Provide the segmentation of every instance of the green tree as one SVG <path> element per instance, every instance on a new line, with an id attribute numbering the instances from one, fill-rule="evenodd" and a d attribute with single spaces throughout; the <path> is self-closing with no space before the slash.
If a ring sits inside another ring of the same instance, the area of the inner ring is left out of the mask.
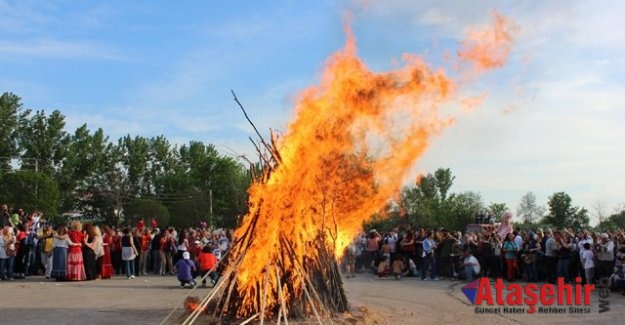
<path id="1" fill-rule="evenodd" d="M 446 169 L 440 168 L 435 171 L 433 180 L 435 185 L 438 190 L 438 193 L 440 197 L 441 202 L 446 201 L 448 192 L 452 185 L 455 179 L 455 175 L 453 177 L 449 168 Z"/>
<path id="2" fill-rule="evenodd" d="M 66 152 L 67 146 L 69 139 L 64 129 L 65 123 L 65 117 L 57 110 L 53 111 L 49 116 L 43 110 L 36 112 L 34 116 L 28 118 L 21 126 L 19 141 L 20 143 L 20 148 L 24 151 L 21 157 L 22 161 L 22 169 L 42 172 L 50 176 L 54 176 L 56 169 L 60 164 Z"/>
<path id="3" fill-rule="evenodd" d="M 166 193 L 163 179 L 170 173 L 175 172 L 177 162 L 174 151 L 166 138 L 163 135 L 149 139 L 148 166 L 148 171 L 146 177 L 146 181 L 148 185 L 147 192 L 157 194 Z"/>
<path id="4" fill-rule="evenodd" d="M 171 223 L 184 224 L 186 220 L 190 225 L 200 221 L 207 221 L 213 225 L 232 227 L 236 225 L 237 216 L 246 212 L 247 190 L 250 184 L 249 174 L 243 166 L 231 158 L 219 154 L 213 145 L 206 145 L 200 142 L 191 141 L 188 145 L 184 145 L 178 150 L 179 164 L 172 173 L 162 178 L 163 186 L 170 193 L 163 195 L 172 214 Z"/>
<path id="5" fill-rule="evenodd" d="M 148 168 L 149 150 L 150 147 L 148 139 L 138 136 L 133 138 L 129 135 L 119 139 L 118 146 L 122 152 L 121 161 L 126 170 L 127 177 L 131 191 L 135 193 L 144 192 L 149 192 L 149 185 L 146 184 L 145 179 L 147 175 Z"/>
<path id="6" fill-rule="evenodd" d="M 5 92 L 0 97 L 0 174 L 11 170 L 11 159 L 19 157 L 19 137 L 20 125 L 23 124 L 24 119 L 30 114 L 30 110 L 22 110 L 21 98 L 14 94 Z"/>
<path id="7" fill-rule="evenodd" d="M 113 225 L 120 225 L 122 213 L 125 204 L 132 200 L 136 197 L 132 191 L 124 169 L 120 162 L 123 152 L 118 146 L 108 143 L 104 151 L 104 161 L 101 167 L 96 170 L 96 172 L 86 179 L 84 186 L 80 188 L 77 194 L 79 198 L 78 203 L 79 209 L 83 211 L 86 216 L 96 219 L 99 219 Z"/>
<path id="8" fill-rule="evenodd" d="M 125 222 L 129 225 L 134 225 L 139 219 L 143 219 L 148 222 L 154 217 L 160 225 L 168 225 L 170 216 L 169 212 L 166 206 L 155 200 L 151 199 L 137 199 L 125 205 L 124 212 Z"/>
<path id="9" fill-rule="evenodd" d="M 106 149 L 108 142 L 108 137 L 104 136 L 104 131 L 100 128 L 92 134 L 85 124 L 76 129 L 73 135 L 69 137 L 69 141 L 66 152 L 61 164 L 61 167 L 57 173 L 56 178 L 61 194 L 62 201 L 61 206 L 64 211 L 75 209 L 78 202 L 79 198 L 76 194 L 85 189 L 88 179 L 102 171 L 106 161 Z"/>
<path id="10" fill-rule="evenodd" d="M 488 210 L 492 213 L 495 218 L 495 220 L 500 221 L 502 217 L 504 212 L 508 210 L 507 204 L 503 203 L 499 203 L 491 202 L 489 206 L 488 205 Z"/>
<path id="11" fill-rule="evenodd" d="M 475 206 L 482 206 L 481 199 L 478 194 L 472 192 L 468 192 L 460 194 L 449 194 L 455 178 L 449 169 L 438 168 L 433 174 L 428 174 L 420 178 L 416 187 L 407 187 L 403 189 L 400 205 L 407 214 L 407 218 L 410 224 L 414 226 L 433 227 L 441 226 L 449 228 L 455 228 L 462 229 L 478 210 L 475 210 Z"/>
<path id="12" fill-rule="evenodd" d="M 543 222 L 554 226 L 558 228 L 570 227 L 577 228 L 587 228 L 589 223 L 588 211 L 585 208 L 581 208 L 576 206 L 572 206 L 572 200 L 570 196 L 564 192 L 558 192 L 550 196 L 548 202 L 549 210 L 549 214 L 544 218 Z"/>
<path id="13" fill-rule="evenodd" d="M 250 184 L 250 178 L 244 167 L 239 163 L 229 157 L 220 156 L 213 171 L 213 188 L 216 190 L 210 190 L 213 208 L 214 222 L 220 226 L 232 228 L 237 226 L 238 217 L 247 211 L 247 189 Z"/>
<path id="14" fill-rule="evenodd" d="M 460 230 L 464 230 L 467 224 L 472 223 L 476 214 L 477 214 L 485 208 L 480 194 L 476 192 L 468 191 L 457 194 L 451 196 L 451 207 L 450 211 L 453 218 L 449 221 L 450 223 L 447 227 L 451 229 Z"/>
<path id="15" fill-rule="evenodd" d="M 602 222 L 601 226 L 602 230 L 606 229 L 614 231 L 614 230 L 619 229 L 625 229 L 625 206 L 617 210 L 621 210 L 612 214 Z"/>
<path id="16" fill-rule="evenodd" d="M 0 182 L 0 202 L 8 202 L 14 207 L 19 207 L 25 209 L 25 211 L 31 211 L 38 210 L 44 213 L 44 218 L 53 218 L 57 216 L 59 203 L 59 191 L 55 182 L 47 175 L 30 171 L 16 171 L 16 172 L 4 174 Z"/>
<path id="17" fill-rule="evenodd" d="M 519 206 L 517 210 L 517 214 L 520 218 L 526 224 L 532 224 L 540 220 L 543 216 L 545 212 L 544 207 L 538 205 L 537 202 L 536 197 L 533 192 L 527 192 L 521 199 Z"/>

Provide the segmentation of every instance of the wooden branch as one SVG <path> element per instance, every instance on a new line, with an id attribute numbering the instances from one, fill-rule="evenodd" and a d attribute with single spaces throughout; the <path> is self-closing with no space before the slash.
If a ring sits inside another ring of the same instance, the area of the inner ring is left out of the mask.
<path id="1" fill-rule="evenodd" d="M 260 313 L 256 313 L 256 314 L 249 318 L 243 322 L 238 325 L 243 325 L 247 324 L 252 321 L 260 315 L 258 314 L 262 314 Z M 261 323 L 262 325 L 262 322 Z"/>
<path id="2" fill-rule="evenodd" d="M 295 272 L 298 276 L 303 285 L 304 292 L 307 299 L 320 325 L 324 325 L 323 324 L 319 315 L 316 309 L 315 304 L 310 295 L 307 289 L 306 284 L 302 276 L 299 271 L 295 266 L 294 268 Z"/>
<path id="3" fill-rule="evenodd" d="M 236 102 L 242 111 L 245 117 L 249 123 L 253 128 L 260 140 L 266 148 L 270 148 L 269 147 L 266 143 L 256 127 L 247 114 L 244 107 L 243 106 L 238 99 L 234 91 L 232 89 L 231 92 L 233 94 L 235 102 Z"/>
<path id="4" fill-rule="evenodd" d="M 265 156 L 260 148 L 250 136 L 249 139 L 251 141 L 255 148 L 258 154 L 260 159 L 264 162 L 266 166 L 270 166 L 270 162 L 268 160 Z"/>
<path id="5" fill-rule="evenodd" d="M 286 304 L 282 290 L 282 286 L 279 273 L 279 268 L 276 264 L 276 275 L 278 284 L 279 296 L 281 304 L 281 310 L 283 310 L 283 314 L 284 320 L 286 325 L 288 325 L 287 312 Z"/>
<path id="6" fill-rule="evenodd" d="M 203 300 L 196 310 L 193 311 L 182 324 L 185 325 L 192 324 L 197 318 L 203 309 L 207 306 L 210 301 L 217 293 L 223 285 L 223 284 L 227 282 L 228 281 L 220 281 L 216 286 Z M 230 275 L 233 272 L 230 270 L 224 277 L 223 279 L 227 279 Z"/>
<path id="7" fill-rule="evenodd" d="M 268 285 L 270 265 L 270 258 L 267 263 L 265 279 L 263 289 L 261 306 L 260 325 L 263 325 L 264 321 L 264 317 L 266 306 L 267 297 L 268 289 Z"/>

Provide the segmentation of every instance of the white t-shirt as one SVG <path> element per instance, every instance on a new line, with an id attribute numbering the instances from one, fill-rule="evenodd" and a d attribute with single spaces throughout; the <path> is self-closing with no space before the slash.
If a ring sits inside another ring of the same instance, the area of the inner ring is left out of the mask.
<path id="1" fill-rule="evenodd" d="M 387 237 L 387 241 L 391 248 L 391 252 L 394 253 L 396 252 L 396 247 L 397 239 L 396 235 L 392 235 Z"/>
<path id="2" fill-rule="evenodd" d="M 464 262 L 465 264 L 469 263 L 473 265 L 472 266 L 476 274 L 479 273 L 481 268 L 480 267 L 478 260 L 472 255 L 465 257 Z"/>
<path id="3" fill-rule="evenodd" d="M 582 253 L 581 257 L 584 267 L 584 269 L 587 269 L 595 267 L 595 265 L 593 259 L 594 255 L 592 251 L 593 250 L 584 250 Z"/>

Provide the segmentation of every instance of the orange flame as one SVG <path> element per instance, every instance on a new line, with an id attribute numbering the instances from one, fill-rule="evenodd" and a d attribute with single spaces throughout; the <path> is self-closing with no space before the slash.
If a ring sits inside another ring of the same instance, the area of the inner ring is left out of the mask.
<path id="1" fill-rule="evenodd" d="M 490 29 L 476 30 L 469 31 L 469 38 L 462 43 L 462 49 L 458 51 L 458 56 L 463 59 L 474 64 L 475 68 L 479 70 L 484 70 L 502 67 L 505 63 L 509 55 L 511 49 L 513 36 L 518 29 L 516 25 L 497 12 L 492 13 L 495 23 L 494 28 Z"/>
<path id="2" fill-rule="evenodd" d="M 282 235 L 292 240 L 297 259 L 314 258 L 317 252 L 310 243 L 315 242 L 321 232 L 331 239 L 338 257 L 361 229 L 363 221 L 382 208 L 401 186 L 410 170 L 425 151 L 431 138 L 453 122 L 452 118 L 442 117 L 441 110 L 457 100 L 456 84 L 441 69 L 433 70 L 418 56 L 405 54 L 403 67 L 395 71 L 374 73 L 357 57 L 355 39 L 348 25 L 346 29 L 347 38 L 345 47 L 329 58 L 319 85 L 308 88 L 301 93 L 296 105 L 296 116 L 278 145 L 282 160 L 266 183 L 254 183 L 249 190 L 250 215 L 257 215 L 254 239 L 237 272 L 237 285 L 243 300 L 238 315 L 242 317 L 261 311 L 260 290 L 267 277 L 270 292 L 278 292 L 276 273 L 266 269 L 270 262 L 283 253 L 279 242 Z M 509 52 L 509 36 L 496 31 L 503 25 L 503 17 L 496 15 L 495 31 L 472 34 L 471 38 L 483 35 L 490 36 L 460 52 L 460 57 L 477 62 L 484 68 L 500 67 Z M 240 238 L 253 220 L 247 216 L 234 236 Z M 265 311 L 280 304 L 276 296 L 269 294 L 267 298 Z M 291 272 L 289 280 L 301 288 L 300 279 Z M 281 269 L 286 270 L 293 267 L 287 259 Z M 239 256 L 245 252 L 233 251 L 233 256 Z"/>

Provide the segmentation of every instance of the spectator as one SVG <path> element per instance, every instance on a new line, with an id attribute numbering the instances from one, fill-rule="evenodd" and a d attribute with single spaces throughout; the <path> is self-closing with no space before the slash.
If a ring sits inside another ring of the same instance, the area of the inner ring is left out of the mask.
<path id="1" fill-rule="evenodd" d="M 429 269 L 430 271 L 431 280 L 439 281 L 439 279 L 436 274 L 436 267 L 433 255 L 434 250 L 436 247 L 436 243 L 432 239 L 432 232 L 427 232 L 424 239 L 422 244 L 423 248 L 422 258 L 421 279 L 426 281 L 426 274 Z"/>
<path id="2" fill-rule="evenodd" d="M 13 269 L 14 271 L 14 262 L 16 254 L 16 240 L 14 236 L 12 227 L 7 225 L 2 228 L 2 233 L 0 237 L 0 279 L 12 281 L 14 278 Z"/>
<path id="3" fill-rule="evenodd" d="M 401 276 L 404 274 L 405 264 L 402 259 L 401 255 L 397 254 L 394 257 L 392 265 L 392 272 L 396 280 L 400 280 Z"/>
<path id="4" fill-rule="evenodd" d="M 504 242 L 503 246 L 504 256 L 506 263 L 506 267 L 507 277 L 508 281 L 514 281 L 514 275 L 515 277 L 517 267 L 516 262 L 516 253 L 519 249 L 514 240 L 514 235 L 511 233 L 509 233 Z"/>
<path id="5" fill-rule="evenodd" d="M 584 250 L 581 257 L 582 262 L 584 267 L 585 275 L 586 280 L 587 284 L 594 284 L 594 274 L 595 268 L 594 259 L 594 255 L 591 249 L 591 244 L 587 242 L 583 244 Z"/>
<path id="6" fill-rule="evenodd" d="M 571 279 L 569 269 L 570 271 L 571 254 L 572 256 L 571 249 L 572 245 L 570 243 L 567 234 L 565 233 L 556 232 L 556 247 L 555 247 L 557 258 L 557 276 L 563 278 L 565 283 L 568 283 Z"/>
<path id="7" fill-rule="evenodd" d="M 104 234 L 102 237 L 102 243 L 103 255 L 101 259 L 100 276 L 103 279 L 107 279 L 111 278 L 114 272 L 112 262 L 111 250 L 112 240 L 112 234 L 113 232 L 111 228 L 107 226 L 103 226 Z"/>
<path id="8" fill-rule="evenodd" d="M 98 272 L 97 265 L 95 247 L 94 240 L 95 242 L 95 233 L 94 226 L 89 224 L 84 224 L 84 239 L 82 249 L 84 269 L 85 269 L 86 280 L 96 280 Z"/>
<path id="9" fill-rule="evenodd" d="M 466 250 L 464 256 L 464 260 L 463 264 L 464 268 L 464 277 L 467 281 L 471 282 L 479 275 L 480 271 L 480 265 L 477 259 L 475 258 L 470 250 Z"/>
<path id="10" fill-rule="evenodd" d="M 123 273 L 122 269 L 123 269 L 122 261 L 121 256 L 122 252 L 121 237 L 120 232 L 113 228 L 112 230 L 111 241 L 110 252 L 111 250 L 111 258 L 112 266 L 115 272 L 115 274 L 119 275 Z"/>
<path id="11" fill-rule="evenodd" d="M 556 241 L 553 233 L 551 229 L 548 229 L 546 233 L 547 239 L 545 243 L 546 246 L 545 251 L 545 273 L 547 282 L 552 283 L 556 283 L 555 276 L 556 278 L 556 265 L 557 257 L 555 247 L 556 249 Z"/>
<path id="12" fill-rule="evenodd" d="M 96 278 L 101 279 L 102 277 L 102 265 L 105 253 L 103 237 L 100 227 L 96 225 L 93 228 L 93 241 L 92 246 L 94 250 L 96 259 L 96 267 L 95 271 L 96 275 Z M 110 265 L 110 260 L 109 263 Z"/>
<path id="13" fill-rule="evenodd" d="M 160 274 L 160 250 L 161 240 L 163 235 L 159 228 L 153 228 L 152 231 L 152 236 L 150 244 L 150 250 L 151 268 L 153 274 Z"/>
<path id="14" fill-rule="evenodd" d="M 16 243 L 15 245 L 16 249 L 16 253 L 14 265 L 14 279 L 23 279 L 26 277 L 27 265 L 27 258 L 29 254 L 30 250 L 30 246 L 25 244 L 28 236 L 26 232 L 26 225 L 22 223 L 17 225 L 18 231 L 16 237 Z"/>
<path id="15" fill-rule="evenodd" d="M 69 246 L 67 261 L 68 259 L 67 274 L 67 279 L 73 281 L 84 281 L 86 277 L 82 251 L 81 247 L 84 240 L 84 236 L 82 232 L 82 224 L 78 221 L 73 221 L 71 224 L 71 228 L 68 232 L 68 235 L 71 242 L 78 244 L 77 246 L 71 245 Z"/>
<path id="16" fill-rule="evenodd" d="M 211 279 L 211 284 L 214 286 L 218 278 L 217 267 L 217 260 L 216 256 L 212 252 L 211 246 L 205 245 L 202 249 L 198 257 L 198 262 L 200 269 L 200 274 L 202 281 L 202 286 L 205 287 L 206 285 L 206 279 L 207 277 Z"/>
<path id="17" fill-rule="evenodd" d="M 173 274 L 172 254 L 171 250 L 174 244 L 174 241 L 171 228 L 168 228 L 165 232 L 161 238 L 161 241 L 159 249 L 160 259 L 161 262 L 160 267 L 160 272 L 163 277 L 168 273 Z"/>
<path id="18" fill-rule="evenodd" d="M 597 245 L 597 278 L 600 279 L 604 277 L 609 277 L 612 273 L 614 266 L 614 243 L 610 237 L 607 233 L 602 233 L 600 241 Z"/>
<path id="19" fill-rule="evenodd" d="M 10 213 L 9 215 L 8 205 L 4 204 L 0 206 L 0 227 L 5 228 L 3 227 L 10 226 L 11 228 L 15 228 L 15 225 L 12 223 Z"/>
<path id="20" fill-rule="evenodd" d="M 137 250 L 133 240 L 131 232 L 129 228 L 125 228 L 123 231 L 123 237 L 121 238 L 122 252 L 122 260 L 124 264 L 125 273 L 128 279 L 135 279 L 135 259 L 137 255 Z"/>
<path id="21" fill-rule="evenodd" d="M 580 231 L 579 236 L 578 245 L 577 243 L 580 259 L 580 264 L 582 279 L 582 284 L 589 283 L 586 277 L 586 272 L 585 263 L 583 259 L 584 254 L 587 249 L 585 244 L 589 243 L 588 247 L 592 247 L 593 243 L 592 237 L 585 231 Z M 594 270 L 594 265 L 593 268 Z"/>
<path id="22" fill-rule="evenodd" d="M 440 259 L 440 267 L 438 267 L 439 273 L 442 276 L 446 278 L 453 278 L 453 263 L 451 255 L 452 253 L 453 247 L 456 243 L 456 239 L 453 237 L 449 231 L 443 230 L 443 238 L 440 243 L 439 247 Z"/>
<path id="23" fill-rule="evenodd" d="M 50 275 L 50 277 L 54 278 L 58 281 L 62 281 L 67 280 L 68 276 L 67 270 L 68 268 L 68 251 L 69 247 L 79 247 L 80 244 L 72 242 L 67 234 L 67 229 L 63 226 L 59 226 L 56 231 L 56 234 L 53 238 L 52 268 Z"/>
<path id="24" fill-rule="evenodd" d="M 142 232 L 141 239 L 141 253 L 140 264 L 139 271 L 140 269 L 142 275 L 147 275 L 147 270 L 148 258 L 150 255 L 150 244 L 152 237 L 151 237 L 149 229 L 145 228 Z"/>
<path id="25" fill-rule="evenodd" d="M 369 267 L 373 269 L 373 265 L 378 256 L 378 254 L 380 247 L 380 236 L 375 229 L 370 231 L 369 236 L 367 240 L 367 244 L 366 248 L 367 254 L 369 258 L 366 262 Z"/>
<path id="26" fill-rule="evenodd" d="M 180 282 L 180 286 L 183 287 L 187 284 L 191 284 L 191 287 L 195 287 L 197 284 L 193 278 L 192 274 L 196 269 L 196 267 L 192 260 L 190 260 L 190 256 L 189 252 L 183 252 L 182 257 L 174 266 L 174 268 L 176 271 L 177 277 Z"/>
<path id="27" fill-rule="evenodd" d="M 40 247 L 41 262 L 44 267 L 44 273 L 47 279 L 51 278 L 52 264 L 53 238 L 53 228 L 51 225 L 47 225 L 46 227 L 41 230 L 38 236 Z"/>

